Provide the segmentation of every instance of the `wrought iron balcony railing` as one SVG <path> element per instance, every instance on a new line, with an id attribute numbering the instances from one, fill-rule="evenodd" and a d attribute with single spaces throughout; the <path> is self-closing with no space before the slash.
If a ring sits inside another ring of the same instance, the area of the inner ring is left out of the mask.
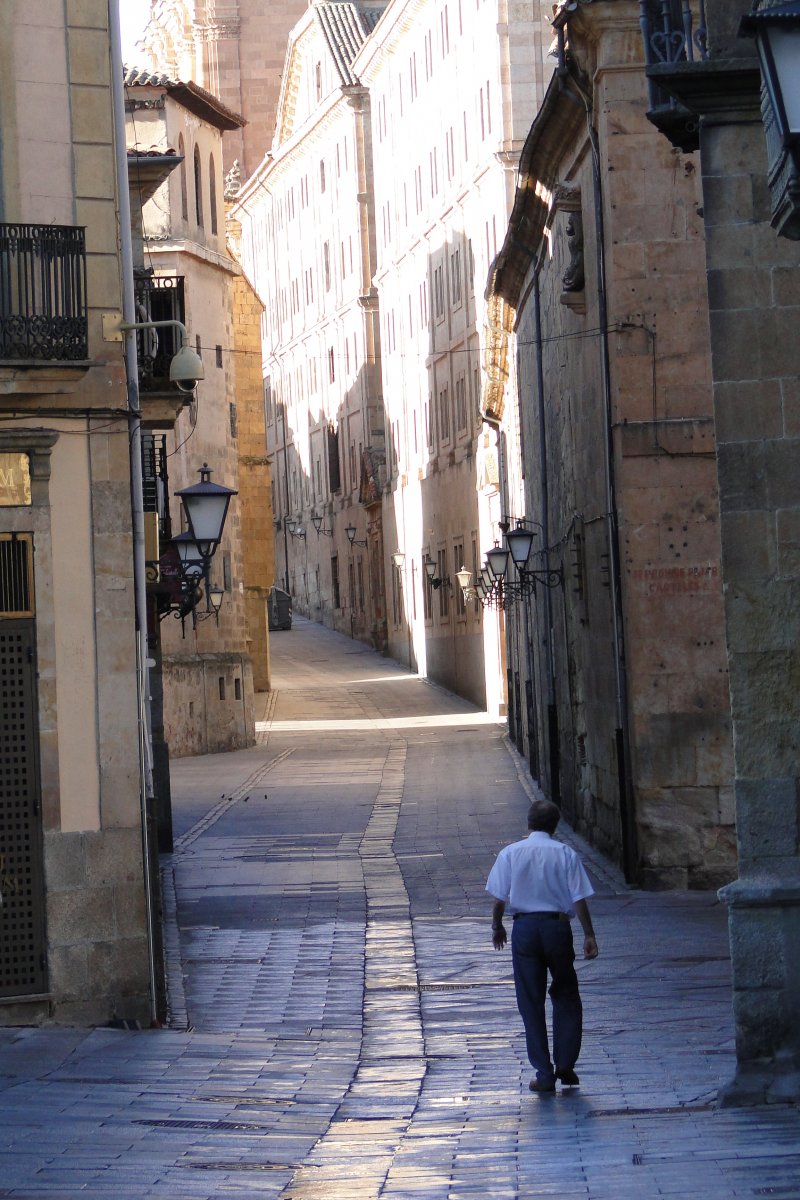
<path id="1" fill-rule="evenodd" d="M 172 536 L 169 503 L 169 487 L 167 463 L 166 436 L 152 433 L 142 433 L 142 466 L 144 511 L 158 513 L 159 536 L 162 542 L 168 541 Z"/>
<path id="2" fill-rule="evenodd" d="M 169 381 L 169 369 L 171 360 L 180 347 L 180 336 L 177 329 L 168 327 L 156 329 L 137 330 L 137 354 L 139 369 L 139 384 L 142 391 L 174 391 L 174 386 Z M 136 321 L 185 320 L 184 291 L 184 278 L 179 276 L 156 276 L 143 272 L 135 276 Z"/>
<path id="3" fill-rule="evenodd" d="M 85 231 L 82 227 L 0 223 L 0 361 L 43 363 L 85 361 L 88 357 L 88 330 Z"/>
<path id="4" fill-rule="evenodd" d="M 649 109 L 648 116 L 653 123 L 670 137 L 675 144 L 686 150 L 696 149 L 697 144 L 697 126 L 690 113 L 660 87 L 648 69 L 704 62 L 708 57 L 705 0 L 640 0 L 640 22 L 648 81 Z"/>

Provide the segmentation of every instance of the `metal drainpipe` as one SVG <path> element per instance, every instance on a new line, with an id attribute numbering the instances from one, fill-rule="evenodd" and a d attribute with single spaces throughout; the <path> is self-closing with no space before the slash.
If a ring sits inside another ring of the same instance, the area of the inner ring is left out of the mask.
<path id="1" fill-rule="evenodd" d="M 631 884 L 638 881 L 638 852 L 630 753 L 630 718 L 627 690 L 627 671 L 622 600 L 622 586 L 614 450 L 606 280 L 603 199 L 598 136 L 594 127 L 592 98 L 579 89 L 586 109 L 588 135 L 591 143 L 597 265 L 598 321 L 601 332 L 601 376 L 605 422 L 605 463 L 609 565 L 612 594 L 612 615 L 615 656 L 615 677 L 617 726 L 615 730 L 623 861 L 626 880 Z"/>
<path id="2" fill-rule="evenodd" d="M 124 336 L 129 414 L 131 494 L 135 607 L 137 630 L 137 685 L 139 716 L 140 780 L 143 868 L 145 892 L 151 1023 L 157 1024 L 157 983 L 155 959 L 155 929 L 154 880 L 151 868 L 151 842 L 148 821 L 153 799 L 152 749 L 150 719 L 143 491 L 141 445 L 141 426 L 136 335 L 131 329 Z M 136 313 L 133 276 L 133 257 L 124 106 L 122 46 L 118 0 L 108 0 L 111 82 L 122 284 L 123 322 L 136 322 Z"/>
<path id="3" fill-rule="evenodd" d="M 560 761 L 560 736 L 556 698 L 556 676 L 553 643 L 553 610 L 551 590 L 544 586 L 545 632 L 544 640 L 547 686 L 546 697 L 550 783 L 551 797 L 554 803 L 559 803 L 561 798 Z M 537 392 L 539 425 L 540 499 L 544 546 L 544 568 L 550 570 L 549 545 L 549 513 L 545 397 L 539 265 L 535 267 L 533 293 L 534 297 L 535 331 L 537 358 Z"/>

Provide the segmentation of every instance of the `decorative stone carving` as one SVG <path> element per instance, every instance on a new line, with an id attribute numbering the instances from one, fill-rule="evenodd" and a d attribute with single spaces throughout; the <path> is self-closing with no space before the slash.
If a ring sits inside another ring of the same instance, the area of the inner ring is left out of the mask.
<path id="1" fill-rule="evenodd" d="M 230 169 L 225 177 L 224 186 L 224 200 L 234 200 L 241 189 L 241 170 L 239 160 L 235 159 Z"/>
<path id="2" fill-rule="evenodd" d="M 565 213 L 566 217 L 564 229 L 569 257 L 568 265 L 562 276 L 563 291 L 560 297 L 560 302 L 577 313 L 585 313 L 585 285 L 583 225 L 580 188 L 570 183 L 561 183 L 555 188 L 553 196 L 553 210 Z"/>

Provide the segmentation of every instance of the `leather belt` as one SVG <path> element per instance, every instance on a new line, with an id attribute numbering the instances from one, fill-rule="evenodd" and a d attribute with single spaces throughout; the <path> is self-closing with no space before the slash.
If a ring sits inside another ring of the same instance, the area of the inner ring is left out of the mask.
<path id="1" fill-rule="evenodd" d="M 559 912 L 549 910 L 546 911 L 518 912 L 514 914 L 514 918 L 525 916 L 530 916 L 539 918 L 560 919 L 566 919 L 566 914 Z"/>

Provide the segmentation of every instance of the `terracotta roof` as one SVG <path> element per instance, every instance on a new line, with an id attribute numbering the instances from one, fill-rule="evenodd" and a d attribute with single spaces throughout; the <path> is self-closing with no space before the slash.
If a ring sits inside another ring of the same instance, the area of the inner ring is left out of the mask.
<path id="1" fill-rule="evenodd" d="M 230 109 L 210 92 L 191 81 L 185 82 L 173 79 L 165 73 L 124 65 L 123 72 L 125 88 L 144 87 L 163 88 L 167 93 L 185 108 L 221 130 L 231 130 L 240 128 L 247 123 L 244 117 Z"/>
<path id="2" fill-rule="evenodd" d="M 314 5 L 314 13 L 320 25 L 344 86 L 358 86 L 359 81 L 352 72 L 352 63 L 361 47 L 374 29 L 384 12 L 386 3 L 362 3 L 349 0 L 318 0 Z"/>

